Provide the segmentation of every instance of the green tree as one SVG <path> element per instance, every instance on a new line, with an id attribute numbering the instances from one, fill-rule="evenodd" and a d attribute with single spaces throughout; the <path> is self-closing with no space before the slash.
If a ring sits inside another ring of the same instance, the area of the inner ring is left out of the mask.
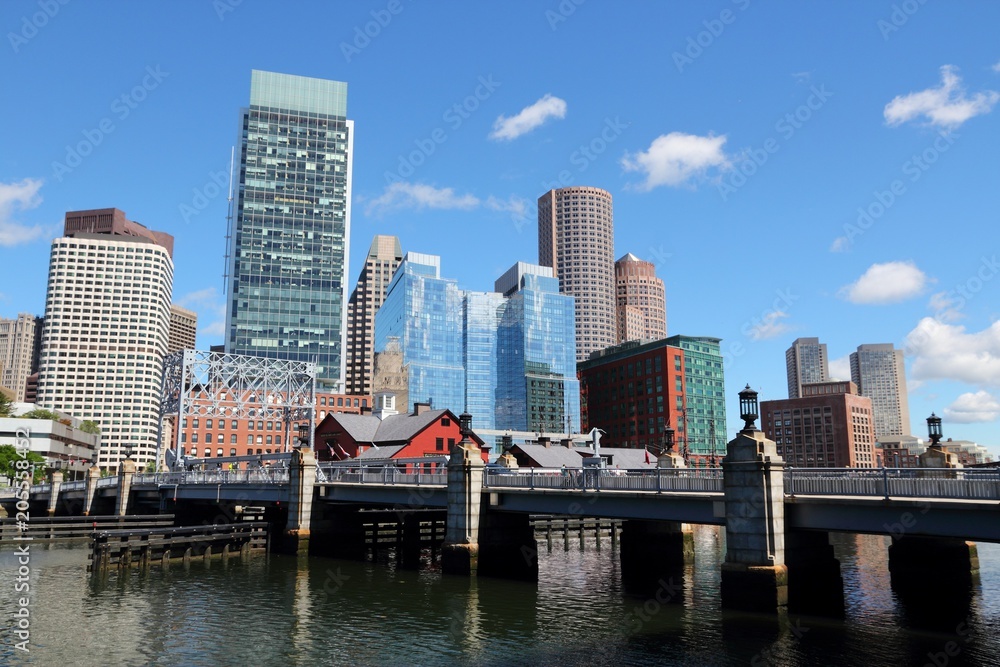
<path id="1" fill-rule="evenodd" d="M 98 424 L 91 420 L 86 420 L 81 423 L 80 427 L 80 431 L 90 434 L 100 434 L 101 430 Z"/>
<path id="2" fill-rule="evenodd" d="M 17 463 L 24 460 L 28 461 L 28 463 L 34 465 L 34 482 L 40 482 L 45 476 L 45 461 L 43 457 L 35 452 L 28 451 L 23 458 L 14 445 L 0 445 L 0 476 L 5 476 L 10 479 L 14 479 L 18 470 Z"/>
<path id="3" fill-rule="evenodd" d="M 5 417 L 13 417 L 13 401 L 2 391 L 0 391 L 0 418 Z"/>
<path id="4" fill-rule="evenodd" d="M 61 417 L 54 412 L 41 408 L 36 408 L 20 416 L 20 418 L 45 420 L 60 421 Z"/>

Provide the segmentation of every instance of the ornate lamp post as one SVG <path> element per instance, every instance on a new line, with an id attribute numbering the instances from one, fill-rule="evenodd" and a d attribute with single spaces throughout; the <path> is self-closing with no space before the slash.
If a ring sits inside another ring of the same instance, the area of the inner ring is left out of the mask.
<path id="1" fill-rule="evenodd" d="M 929 438 L 931 442 L 930 447 L 934 447 L 941 448 L 940 441 L 942 438 L 941 418 L 932 412 L 931 416 L 927 418 L 928 432 Z"/>
<path id="2" fill-rule="evenodd" d="M 744 431 L 756 431 L 755 421 L 758 417 L 758 393 L 750 388 L 748 383 L 744 390 L 739 393 L 741 418 L 745 421 Z"/>
<path id="3" fill-rule="evenodd" d="M 665 428 L 664 435 L 663 446 L 660 452 L 661 456 L 664 453 L 669 452 L 673 449 L 675 442 L 675 431 L 668 422 Z"/>

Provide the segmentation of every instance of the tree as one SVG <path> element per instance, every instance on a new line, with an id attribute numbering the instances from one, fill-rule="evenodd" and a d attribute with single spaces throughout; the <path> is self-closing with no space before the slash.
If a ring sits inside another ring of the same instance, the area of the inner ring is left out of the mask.
<path id="1" fill-rule="evenodd" d="M 86 420 L 81 423 L 79 430 L 85 433 L 92 434 L 100 434 L 101 430 L 98 424 L 91 420 Z"/>
<path id="2" fill-rule="evenodd" d="M 12 417 L 14 408 L 13 405 L 13 401 L 0 389 L 0 418 L 5 417 Z"/>
<path id="3" fill-rule="evenodd" d="M 21 453 L 12 445 L 0 445 L 0 476 L 5 476 L 10 479 L 15 479 L 17 471 L 25 469 L 22 462 L 22 467 L 18 468 L 18 462 L 25 461 L 34 466 L 34 474 L 33 481 L 37 483 L 44 479 L 45 475 L 45 459 L 37 453 L 29 451 L 22 457 Z"/>
<path id="4" fill-rule="evenodd" d="M 20 416 L 20 418 L 45 420 L 60 421 L 61 417 L 56 413 L 46 409 L 40 408 L 36 408 Z"/>

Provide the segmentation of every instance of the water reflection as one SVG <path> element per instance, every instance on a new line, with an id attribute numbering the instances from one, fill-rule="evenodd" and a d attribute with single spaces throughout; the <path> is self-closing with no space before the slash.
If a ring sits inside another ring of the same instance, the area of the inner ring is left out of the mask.
<path id="1" fill-rule="evenodd" d="M 696 560 L 653 589 L 637 594 L 622 587 L 619 557 L 605 536 L 599 552 L 591 536 L 582 552 L 575 538 L 569 550 L 557 539 L 551 552 L 540 542 L 538 584 L 484 578 L 474 579 L 442 575 L 425 552 L 421 570 L 399 568 L 393 555 L 381 553 L 376 563 L 277 557 L 195 563 L 110 575 L 104 583 L 87 578 L 85 547 L 37 547 L 31 558 L 31 663 L 47 665 L 316 665 L 574 665 L 711 665 L 932 664 L 944 655 L 948 665 L 995 664 L 1000 648 L 1000 549 L 995 545 L 980 545 L 981 584 L 963 592 L 954 611 L 933 594 L 922 598 L 936 623 L 928 626 L 917 615 L 913 601 L 893 591 L 886 562 L 886 541 L 880 537 L 845 535 L 832 537 L 845 582 L 846 611 L 844 620 L 785 614 L 773 617 L 721 612 L 719 597 L 719 566 L 725 542 L 718 528 L 704 527 L 695 530 Z M 14 554 L 7 548 L 0 549 L 0 572 L 13 572 Z M 14 609 L 13 586 L 0 586 L 0 606 Z M 6 643 L 0 646 L 0 664 L 23 659 Z"/>

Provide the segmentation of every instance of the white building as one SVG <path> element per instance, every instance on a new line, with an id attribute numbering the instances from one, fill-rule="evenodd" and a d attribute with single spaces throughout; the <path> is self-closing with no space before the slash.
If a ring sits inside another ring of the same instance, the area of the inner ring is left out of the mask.
<path id="1" fill-rule="evenodd" d="M 35 404 L 15 403 L 14 408 L 15 417 L 7 418 L 0 418 L 0 445 L 9 445 L 19 448 L 27 440 L 29 450 L 44 457 L 48 468 L 62 471 L 71 477 L 81 478 L 92 464 L 99 447 L 100 435 L 88 433 L 81 430 L 81 420 L 59 413 L 61 419 L 57 421 L 46 419 L 27 419 L 19 416 L 36 408 Z"/>
<path id="2" fill-rule="evenodd" d="M 861 395 L 872 399 L 875 422 L 876 438 L 905 435 L 910 434 L 910 419 L 906 386 L 903 351 L 895 349 L 892 344 L 866 344 L 858 346 L 856 352 L 850 354 L 851 379 L 858 387 Z"/>
<path id="3" fill-rule="evenodd" d="M 150 230 L 125 219 L 124 213 L 115 209 L 66 213 L 67 235 L 52 242 L 37 399 L 38 406 L 97 422 L 103 430 L 98 465 L 115 468 L 128 449 L 140 465 L 155 459 L 158 432 L 162 361 L 167 349 L 173 276 L 172 237 Z M 97 233 L 75 229 L 97 229 Z"/>

